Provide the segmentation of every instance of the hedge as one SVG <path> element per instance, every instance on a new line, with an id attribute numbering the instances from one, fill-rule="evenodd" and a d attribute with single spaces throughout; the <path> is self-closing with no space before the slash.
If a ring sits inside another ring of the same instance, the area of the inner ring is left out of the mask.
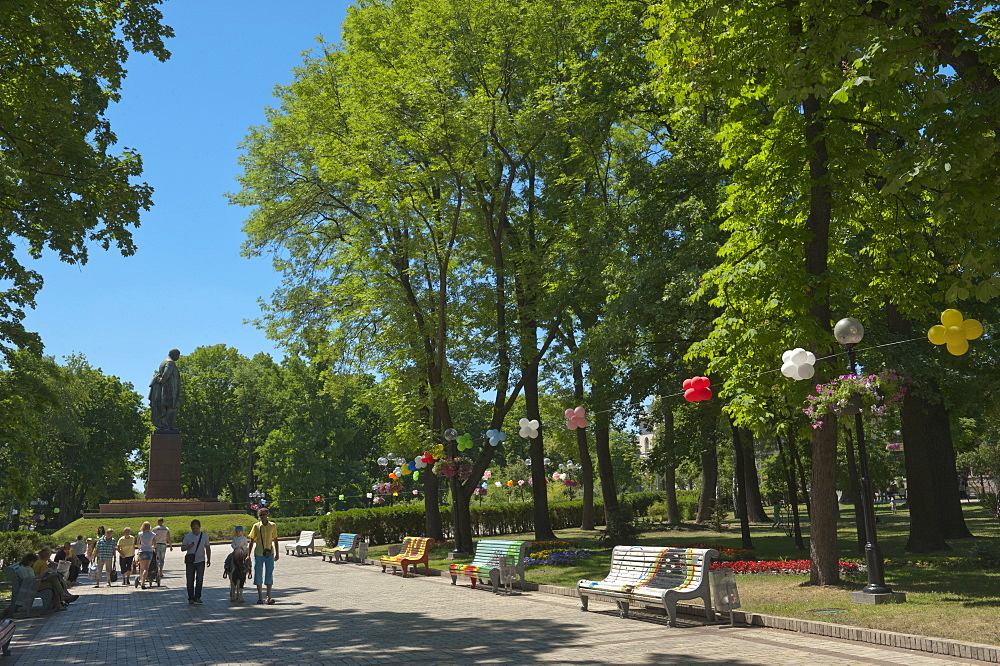
<path id="1" fill-rule="evenodd" d="M 425 528 L 424 507 L 417 505 L 397 506 L 346 510 L 323 517 L 319 525 L 319 533 L 328 542 L 334 542 L 341 533 L 356 533 L 366 537 L 374 544 L 400 543 L 405 536 L 423 535 Z M 533 503 L 522 502 L 500 505 L 470 506 L 473 535 L 479 537 L 533 532 Z M 580 526 L 583 506 L 582 501 L 549 503 L 549 512 L 552 529 L 557 530 Z M 664 497 L 660 492 L 642 492 L 631 494 L 622 500 L 622 505 L 636 517 L 645 516 L 652 505 Z M 452 519 L 449 507 L 441 507 L 442 529 L 446 537 L 452 536 Z M 594 500 L 595 522 L 598 526 L 604 524 L 603 501 Z"/>
<path id="2" fill-rule="evenodd" d="M 0 558 L 3 562 L 5 567 L 20 561 L 22 557 L 30 552 L 36 552 L 44 545 L 51 542 L 50 539 L 36 532 L 24 531 L 12 531 L 8 532 L 0 532 Z"/>

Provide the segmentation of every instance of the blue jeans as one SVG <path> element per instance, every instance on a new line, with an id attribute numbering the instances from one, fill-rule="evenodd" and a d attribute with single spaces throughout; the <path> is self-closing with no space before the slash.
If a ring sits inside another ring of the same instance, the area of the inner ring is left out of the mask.
<path id="1" fill-rule="evenodd" d="M 188 601 L 196 600 L 201 598 L 202 588 L 205 570 L 205 561 L 190 564 L 186 564 L 186 573 L 188 597 Z"/>
<path id="2" fill-rule="evenodd" d="M 269 556 L 254 555 L 254 579 L 253 584 L 260 587 L 263 577 L 263 584 L 268 585 L 273 585 L 273 578 L 274 558 L 273 554 Z"/>

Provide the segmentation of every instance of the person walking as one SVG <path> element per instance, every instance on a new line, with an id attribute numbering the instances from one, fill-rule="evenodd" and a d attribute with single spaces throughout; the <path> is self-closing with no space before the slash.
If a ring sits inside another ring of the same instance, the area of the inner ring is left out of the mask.
<path id="1" fill-rule="evenodd" d="M 248 551 L 253 553 L 254 561 L 254 583 L 257 588 L 258 594 L 257 604 L 274 604 L 275 602 L 272 596 L 273 574 L 274 563 L 279 559 L 277 533 L 277 527 L 275 523 L 269 521 L 269 510 L 265 507 L 258 510 L 259 522 L 255 523 L 250 532 Z M 267 587 L 266 601 L 263 596 L 262 583 Z"/>
<path id="2" fill-rule="evenodd" d="M 205 567 L 210 567 L 211 561 L 211 551 L 207 536 L 201 530 L 201 523 L 197 518 L 190 522 L 191 531 L 183 537 L 180 548 L 187 553 L 185 558 L 188 600 L 188 604 L 202 604 L 201 595 L 205 571 Z"/>
<path id="3" fill-rule="evenodd" d="M 87 554 L 89 549 L 88 543 L 84 541 L 84 537 L 82 535 L 78 535 L 71 546 L 72 555 L 76 557 L 80 564 L 80 573 L 89 573 L 90 561 Z"/>
<path id="4" fill-rule="evenodd" d="M 148 521 L 145 521 L 142 525 L 138 535 L 139 549 L 139 571 L 136 582 L 136 586 L 146 590 L 147 572 L 151 561 L 155 555 L 155 547 L 156 535 L 152 530 Z"/>
<path id="5" fill-rule="evenodd" d="M 122 585 L 127 587 L 131 582 L 130 578 L 133 566 L 136 544 L 135 538 L 131 533 L 130 527 L 123 528 L 123 535 L 118 541 L 118 552 L 120 556 L 120 563 L 121 573 L 123 578 Z"/>
<path id="6" fill-rule="evenodd" d="M 114 560 L 117 547 L 113 532 L 109 527 L 96 542 L 93 550 L 97 568 L 95 574 L 95 587 L 100 587 L 101 576 L 104 569 L 107 569 L 108 577 L 108 586 L 112 586 L 112 578 L 114 567 Z"/>
<path id="7" fill-rule="evenodd" d="M 163 573 L 165 560 L 165 554 L 168 548 L 172 551 L 172 538 L 169 528 L 164 525 L 164 518 L 158 518 L 156 526 L 151 529 L 156 535 L 156 541 L 155 550 L 161 578 L 163 577 Z"/>

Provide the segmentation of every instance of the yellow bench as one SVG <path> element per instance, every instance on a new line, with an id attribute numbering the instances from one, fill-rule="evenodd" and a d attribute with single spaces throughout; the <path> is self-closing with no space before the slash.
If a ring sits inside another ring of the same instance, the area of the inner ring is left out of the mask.
<path id="1" fill-rule="evenodd" d="M 399 554 L 382 556 L 380 560 L 382 571 L 386 572 L 386 567 L 391 566 L 394 574 L 397 567 L 402 569 L 402 577 L 406 577 L 410 565 L 423 563 L 425 567 L 425 573 L 429 575 L 429 549 L 434 540 L 426 537 L 408 537 L 404 538 Z"/>

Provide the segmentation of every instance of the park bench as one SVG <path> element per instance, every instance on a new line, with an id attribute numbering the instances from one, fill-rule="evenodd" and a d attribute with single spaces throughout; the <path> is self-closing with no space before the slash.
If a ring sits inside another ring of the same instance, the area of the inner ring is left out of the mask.
<path id="1" fill-rule="evenodd" d="M 336 546 L 321 549 L 321 559 L 332 562 L 335 560 L 340 561 L 343 556 L 347 560 L 352 556 L 359 559 L 358 548 L 361 541 L 360 535 L 356 534 L 341 533 Z"/>
<path id="2" fill-rule="evenodd" d="M 423 563 L 425 567 L 425 574 L 429 574 L 429 553 L 430 547 L 434 540 L 426 537 L 408 537 L 404 539 L 399 553 L 382 556 L 379 561 L 382 566 L 382 571 L 385 572 L 387 567 L 391 566 L 393 575 L 397 567 L 401 569 L 403 578 L 407 577 L 408 568 L 412 565 Z"/>
<path id="3" fill-rule="evenodd" d="M 480 540 L 477 544 L 472 563 L 462 564 L 457 563 L 450 565 L 449 570 L 453 585 L 457 585 L 457 576 L 462 575 L 468 576 L 471 580 L 471 588 L 475 589 L 477 581 L 484 582 L 489 582 L 495 594 L 499 591 L 501 579 L 501 565 L 504 557 L 510 558 L 507 563 L 514 567 L 515 573 L 520 576 L 521 587 L 523 591 L 526 582 L 523 562 L 526 557 L 528 547 L 531 542 L 524 541 Z"/>
<path id="4" fill-rule="evenodd" d="M 41 599 L 43 612 L 51 607 L 53 591 L 49 589 L 38 591 L 38 578 L 31 578 L 23 582 L 17 574 L 14 565 L 6 569 L 10 575 L 12 585 L 11 594 L 11 605 L 6 613 L 12 616 L 18 612 L 30 612 L 35 598 Z"/>
<path id="5" fill-rule="evenodd" d="M 285 545 L 286 554 L 294 554 L 298 555 L 311 553 L 315 554 L 315 531 L 301 531 L 297 540 L 293 543 L 290 542 Z"/>
<path id="6" fill-rule="evenodd" d="M 709 581 L 709 570 L 712 559 L 719 555 L 715 549 L 673 548 L 619 545 L 613 549 L 609 575 L 602 581 L 580 580 L 577 585 L 583 611 L 587 610 L 590 596 L 615 600 L 622 618 L 627 618 L 630 602 L 663 607 L 669 616 L 669 626 L 676 626 L 676 604 L 678 600 L 701 598 L 704 602 L 707 616 L 711 621 L 715 621 Z"/>

